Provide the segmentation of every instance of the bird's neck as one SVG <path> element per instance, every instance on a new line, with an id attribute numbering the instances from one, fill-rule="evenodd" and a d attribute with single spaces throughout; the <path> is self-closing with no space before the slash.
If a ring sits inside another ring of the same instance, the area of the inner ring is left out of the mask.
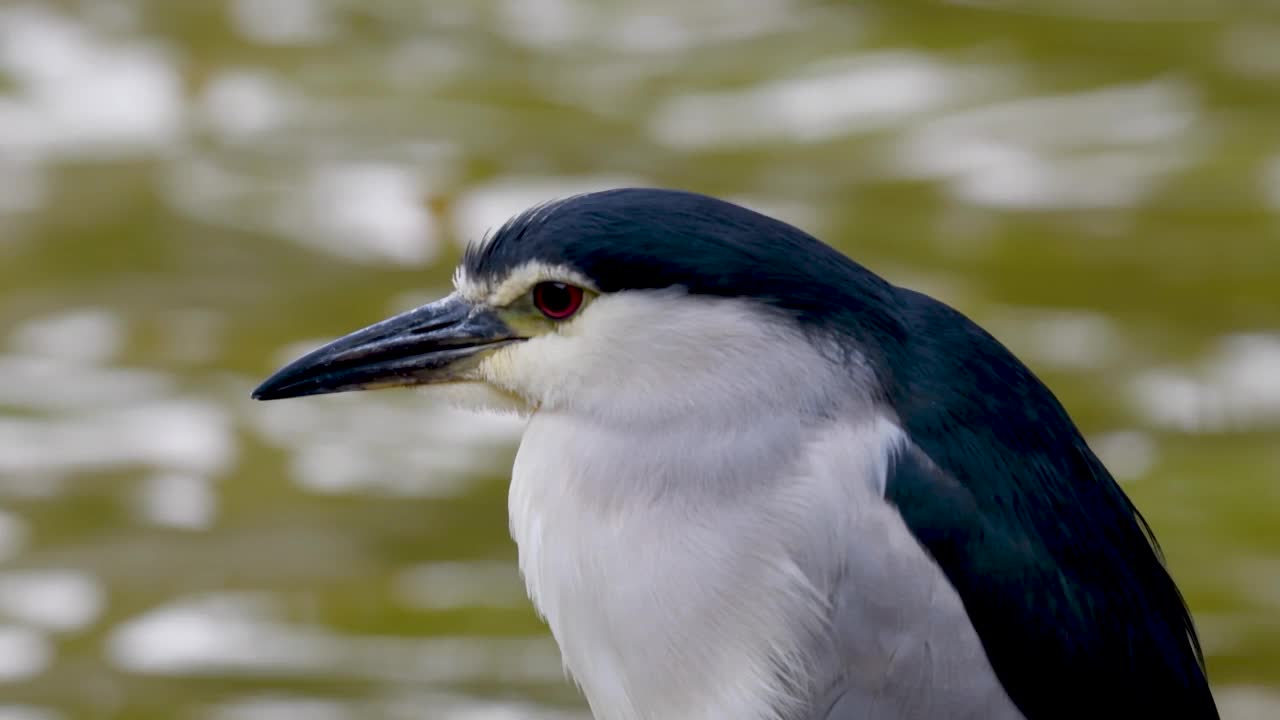
<path id="1" fill-rule="evenodd" d="M 832 541 L 813 520 L 848 503 L 841 483 L 796 472 L 815 430 L 810 420 L 780 415 L 715 427 L 650 426 L 643 432 L 567 415 L 538 413 L 531 420 L 517 456 L 510 493 L 510 520 L 529 594 L 554 633 L 566 665 L 584 691 L 598 720 L 702 719 L 779 720 L 796 716 L 815 676 L 806 667 L 818 652 L 825 617 L 822 569 L 805 565 Z"/>

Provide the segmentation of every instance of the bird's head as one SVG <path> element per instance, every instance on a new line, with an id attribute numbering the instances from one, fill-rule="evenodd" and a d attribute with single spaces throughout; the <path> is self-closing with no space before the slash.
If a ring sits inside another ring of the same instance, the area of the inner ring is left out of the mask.
<path id="1" fill-rule="evenodd" d="M 720 416 L 751 404 L 822 405 L 832 382 L 859 382 L 864 390 L 871 388 L 877 340 L 893 335 L 891 285 L 793 226 L 733 204 L 690 192 L 651 189 L 620 189 L 582 195 L 531 209 L 511 220 L 490 237 L 469 247 L 455 274 L 453 294 L 352 333 L 310 353 L 279 370 L 253 392 L 262 400 L 399 386 L 447 386 L 453 398 L 469 405 L 522 412 L 568 410 L 596 416 L 661 422 L 712 405 Z"/>

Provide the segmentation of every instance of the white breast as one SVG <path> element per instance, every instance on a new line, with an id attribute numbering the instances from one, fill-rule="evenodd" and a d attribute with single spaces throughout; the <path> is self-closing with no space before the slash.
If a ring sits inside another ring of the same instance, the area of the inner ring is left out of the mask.
<path id="1" fill-rule="evenodd" d="M 602 294 L 580 317 L 552 332 L 496 352 L 481 367 L 484 380 L 536 407 L 516 458 L 509 498 L 511 528 L 530 596 L 552 629 L 567 668 L 582 688 L 597 720 L 809 720 L 820 697 L 843 691 L 840 707 L 858 718 L 1015 718 L 956 593 L 884 497 L 888 458 L 906 438 L 874 402 L 876 381 L 865 364 L 842 348 L 789 330 L 747 302 L 684 295 L 673 291 Z"/>
<path id="2" fill-rule="evenodd" d="M 751 437 L 717 437 L 712 428 L 662 428 L 640 437 L 562 415 L 539 414 L 532 419 L 517 456 L 510 493 L 510 519 L 529 593 L 559 643 L 565 664 L 583 690 L 598 720 L 716 719 L 761 720 L 784 717 L 807 692 L 816 641 L 831 634 L 823 626 L 830 583 L 800 565 L 805 559 L 846 552 L 851 519 L 871 502 L 881 505 L 885 457 L 899 433 L 890 423 L 878 420 L 825 435 L 821 443 L 837 442 L 854 464 L 842 463 L 838 476 L 814 470 L 806 457 L 813 429 L 789 417 L 751 431 Z"/>

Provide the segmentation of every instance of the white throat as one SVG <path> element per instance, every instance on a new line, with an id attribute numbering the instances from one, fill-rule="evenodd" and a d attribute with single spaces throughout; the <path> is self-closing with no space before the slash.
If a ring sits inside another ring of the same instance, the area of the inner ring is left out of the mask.
<path id="1" fill-rule="evenodd" d="M 692 322 L 688 304 L 667 316 L 685 320 L 660 338 L 634 342 L 622 336 L 573 355 L 581 361 L 574 382 L 561 383 L 531 418 L 515 461 L 509 499 L 510 523 L 530 596 L 558 642 L 567 669 L 581 687 L 597 720 L 778 720 L 789 717 L 814 691 L 810 668 L 827 633 L 830 558 L 850 546 L 847 538 L 832 536 L 855 524 L 845 517 L 881 497 L 887 454 L 899 437 L 894 425 L 880 419 L 851 377 L 828 377 L 833 366 L 802 339 L 781 343 L 739 305 L 708 303 Z M 839 387 L 841 421 L 819 420 L 816 408 L 830 401 L 817 393 Z M 601 355 L 599 367 L 640 367 L 647 374 L 608 379 L 584 363 Z M 832 474 L 814 463 L 833 452 L 856 457 Z M 658 296 L 631 301 L 632 312 L 641 305 L 679 301 Z M 533 365 L 533 357 L 504 366 Z M 665 402 L 680 412 L 658 412 Z M 609 413 L 611 394 L 619 412 Z M 566 388 L 580 395 L 565 399 Z"/>

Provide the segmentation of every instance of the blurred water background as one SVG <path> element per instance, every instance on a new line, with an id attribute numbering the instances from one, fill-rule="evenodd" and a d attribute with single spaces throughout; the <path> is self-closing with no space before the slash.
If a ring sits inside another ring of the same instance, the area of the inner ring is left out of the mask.
<path id="1" fill-rule="evenodd" d="M 4 720 L 140 719 L 583 718 L 582 702 L 563 679 L 555 647 L 525 601 L 506 528 L 505 483 L 519 422 L 457 413 L 402 391 L 257 404 L 247 398 L 257 380 L 302 350 L 444 291 L 462 245 L 533 202 L 583 190 L 644 183 L 707 191 L 773 213 L 827 239 L 893 280 L 939 295 L 990 328 L 1054 387 L 1158 533 L 1199 624 L 1225 718 L 1280 717 L 1280 94 L 1280 15 L 1209 0 L 1050 0 L 805 2 L 801 0 L 0 0 L 0 717 Z"/>

